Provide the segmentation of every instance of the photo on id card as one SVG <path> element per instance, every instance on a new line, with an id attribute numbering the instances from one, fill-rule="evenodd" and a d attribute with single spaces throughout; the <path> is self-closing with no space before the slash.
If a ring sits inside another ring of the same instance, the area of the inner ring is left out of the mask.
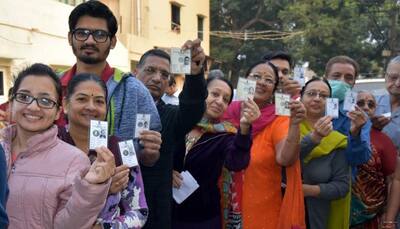
<path id="1" fill-rule="evenodd" d="M 133 140 L 132 139 L 130 140 L 124 141 L 117 143 L 119 144 L 119 148 L 123 164 L 128 166 L 129 167 L 133 167 L 138 166 L 138 162 L 134 146 Z"/>
<path id="2" fill-rule="evenodd" d="M 326 106 L 325 115 L 334 118 L 338 118 L 339 116 L 339 100 L 336 98 L 327 98 L 326 102 Z"/>
<path id="3" fill-rule="evenodd" d="M 171 73 L 176 74 L 190 74 L 191 72 L 191 50 L 189 49 L 183 50 L 179 48 L 171 48 Z"/>
<path id="4" fill-rule="evenodd" d="M 294 69 L 294 75 L 293 79 L 296 81 L 303 87 L 305 86 L 305 71 L 304 67 L 300 66 L 297 65 Z"/>
<path id="5" fill-rule="evenodd" d="M 89 149 L 93 151 L 96 147 L 105 146 L 107 147 L 108 143 L 108 124 L 106 121 L 92 120 L 90 121 L 89 136 Z"/>
<path id="6" fill-rule="evenodd" d="M 237 100 L 244 101 L 246 101 L 248 98 L 253 99 L 254 97 L 255 90 L 256 86 L 256 81 L 240 77 L 238 81 L 237 90 Z"/>
<path id="7" fill-rule="evenodd" d="M 135 133 L 134 137 L 137 138 L 139 137 L 141 131 L 142 132 L 144 130 L 149 130 L 150 128 L 150 114 L 137 114 L 136 117 Z"/>
<path id="8" fill-rule="evenodd" d="M 290 116 L 289 101 L 290 103 L 290 95 L 281 93 L 275 93 L 275 103 L 276 115 L 286 116 Z"/>
<path id="9" fill-rule="evenodd" d="M 346 92 L 344 101 L 343 108 L 345 111 L 351 111 L 355 110 L 356 101 L 357 97 L 357 92 L 349 91 L 347 92 Z"/>

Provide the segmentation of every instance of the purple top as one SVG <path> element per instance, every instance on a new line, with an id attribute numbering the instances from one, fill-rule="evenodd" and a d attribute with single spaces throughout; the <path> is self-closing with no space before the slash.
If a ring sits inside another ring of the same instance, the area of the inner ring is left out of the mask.
<path id="1" fill-rule="evenodd" d="M 250 150 L 252 142 L 250 134 L 246 135 L 242 135 L 239 131 L 236 135 L 231 133 L 204 133 L 198 141 L 193 146 L 187 154 L 184 163 L 185 145 L 179 145 L 174 155 L 174 169 L 180 172 L 185 170 L 189 171 L 196 180 L 200 187 L 184 201 L 179 205 L 175 203 L 173 215 L 175 220 L 183 221 L 196 222 L 202 221 L 214 218 L 220 215 L 220 194 L 218 186 L 218 180 L 221 174 L 222 166 L 225 166 L 228 170 L 237 171 L 244 169 L 248 166 L 250 159 Z"/>
<path id="2" fill-rule="evenodd" d="M 103 228 L 117 228 L 121 229 L 132 228 L 142 228 L 147 220 L 148 214 L 148 209 L 145 197 L 142 177 L 139 165 L 130 169 L 130 173 L 128 185 L 123 191 L 116 194 L 110 194 L 107 198 L 106 204 L 100 213 L 97 220 L 98 223 L 102 224 Z M 116 161 L 117 166 L 122 164 L 122 162 L 119 150 L 118 143 L 119 139 L 114 136 L 110 136 L 108 143 L 108 147 L 113 154 Z M 58 137 L 62 140 L 70 144 L 76 146 L 72 138 L 66 129 L 59 127 Z M 89 157 L 92 153 L 94 152 L 89 152 Z"/>

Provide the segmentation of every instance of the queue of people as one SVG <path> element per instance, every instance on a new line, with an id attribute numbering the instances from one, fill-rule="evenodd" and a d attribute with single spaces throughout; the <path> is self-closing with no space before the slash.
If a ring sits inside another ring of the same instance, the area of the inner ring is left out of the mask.
<path id="1" fill-rule="evenodd" d="M 274 228 L 283 229 L 316 228 L 396 228 L 400 201 L 399 124 L 400 88 L 400 56 L 390 60 L 385 75 L 387 95 L 376 97 L 366 90 L 358 92 L 354 109 L 345 109 L 345 95 L 354 87 L 359 71 L 358 62 L 346 56 L 335 56 L 327 62 L 324 77 L 310 79 L 304 86 L 290 77 L 293 62 L 289 54 L 283 51 L 267 53 L 248 69 L 244 77 L 256 83 L 253 99 L 234 101 L 234 88 L 220 70 L 212 71 L 206 80 L 205 56 L 200 40 L 188 40 L 180 48 L 191 51 L 190 73 L 186 74 L 182 91 L 172 104 L 166 104 L 166 98 L 172 97 L 174 83 L 170 70 L 171 58 L 167 52 L 155 48 L 144 53 L 133 73 L 126 73 L 109 65 L 107 61 L 108 54 L 116 45 L 117 20 L 108 7 L 99 1 L 87 1 L 74 8 L 70 14 L 68 40 L 77 63 L 65 72 L 56 73 L 47 65 L 36 63 L 19 72 L 11 89 L 6 112 L 0 113 L 5 126 L 0 132 L 0 228 L 152 228 L 156 229 L 183 228 L 240 228 L 251 229 Z M 107 135 L 105 145 L 91 146 L 91 121 L 106 122 Z M 287 105 L 290 115 L 284 116 L 277 114 L 275 101 L 276 92 L 291 96 Z M 173 191 L 187 188 L 187 173 L 198 186 L 181 202 L 175 201 Z M 330 97 L 338 100 L 338 118 L 327 114 L 327 101 Z M 136 124 L 144 115 L 148 115 L 148 130 L 139 130 Z M 126 156 L 120 145 L 132 141 L 133 155 Z M 126 164 L 127 157 L 133 164 Z"/>

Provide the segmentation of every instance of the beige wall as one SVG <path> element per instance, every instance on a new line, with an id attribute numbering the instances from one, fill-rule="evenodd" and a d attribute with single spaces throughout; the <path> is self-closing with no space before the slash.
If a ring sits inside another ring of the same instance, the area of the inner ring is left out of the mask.
<path id="1" fill-rule="evenodd" d="M 67 40 L 68 26 L 68 16 L 74 7 L 54 0 L 0 0 L 0 71 L 5 72 L 5 93 L 12 84 L 11 75 L 16 73 L 28 64 L 40 62 L 56 67 L 68 67 L 76 62 Z M 101 0 L 112 9 L 119 23 L 118 37 L 119 41 L 115 49 L 111 51 L 108 61 L 112 66 L 127 70 L 131 70 L 131 62 L 137 61 L 144 52 L 156 46 L 161 48 L 180 47 L 186 40 L 197 38 L 197 15 L 204 15 L 204 40 L 202 45 L 207 55 L 209 55 L 209 0 L 177 0 L 173 1 L 163 0 Z M 171 2 L 181 5 L 181 24 L 180 33 L 171 31 Z M 0 103 L 4 101 L 4 97 L 0 95 Z"/>
<path id="2" fill-rule="evenodd" d="M 11 75 L 16 73 L 24 67 L 32 63 L 39 62 L 58 67 L 62 66 L 66 67 L 75 64 L 75 58 L 69 45 L 67 40 L 68 28 L 68 17 L 73 7 L 53 0 L 0 0 L 0 69 L 5 68 L 6 70 L 5 85 L 5 93 L 12 84 L 12 79 Z M 126 70 L 130 69 L 127 49 L 119 42 L 116 48 L 112 51 L 108 60 L 112 65 Z M 4 102 L 4 97 L 0 96 L 0 102 Z"/>
<path id="3" fill-rule="evenodd" d="M 209 0 L 177 0 L 173 1 L 163 0 L 120 0 L 116 5 L 116 1 L 110 0 L 101 0 L 105 3 L 113 10 L 119 21 L 119 37 L 123 44 L 128 48 L 130 61 L 138 61 L 141 55 L 146 51 L 155 47 L 167 48 L 172 47 L 179 47 L 187 40 L 197 38 L 197 16 L 200 15 L 204 16 L 204 39 L 202 45 L 207 55 L 210 53 L 209 28 Z M 171 2 L 181 5 L 180 12 L 180 23 L 181 21 L 180 33 L 173 32 L 171 29 Z"/>

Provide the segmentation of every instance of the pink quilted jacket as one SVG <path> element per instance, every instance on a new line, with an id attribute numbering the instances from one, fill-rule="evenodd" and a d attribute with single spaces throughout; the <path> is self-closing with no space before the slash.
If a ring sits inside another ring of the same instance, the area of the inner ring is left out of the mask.
<path id="1" fill-rule="evenodd" d="M 28 150 L 19 154 L 17 159 L 13 165 L 11 163 L 10 146 L 11 140 L 16 132 L 16 126 L 10 126 L 2 131 L 3 139 L 1 143 L 5 151 L 8 167 L 8 181 L 10 192 L 7 204 L 7 211 L 10 222 L 9 228 L 33 229 L 62 228 L 70 229 L 81 228 L 91 228 L 103 206 L 105 202 L 110 185 L 110 181 L 104 184 L 94 185 L 87 182 L 82 178 L 89 167 L 90 163 L 88 157 L 78 149 L 64 142 L 57 138 L 57 128 L 55 125 L 45 132 L 31 137 L 28 141 Z"/>

